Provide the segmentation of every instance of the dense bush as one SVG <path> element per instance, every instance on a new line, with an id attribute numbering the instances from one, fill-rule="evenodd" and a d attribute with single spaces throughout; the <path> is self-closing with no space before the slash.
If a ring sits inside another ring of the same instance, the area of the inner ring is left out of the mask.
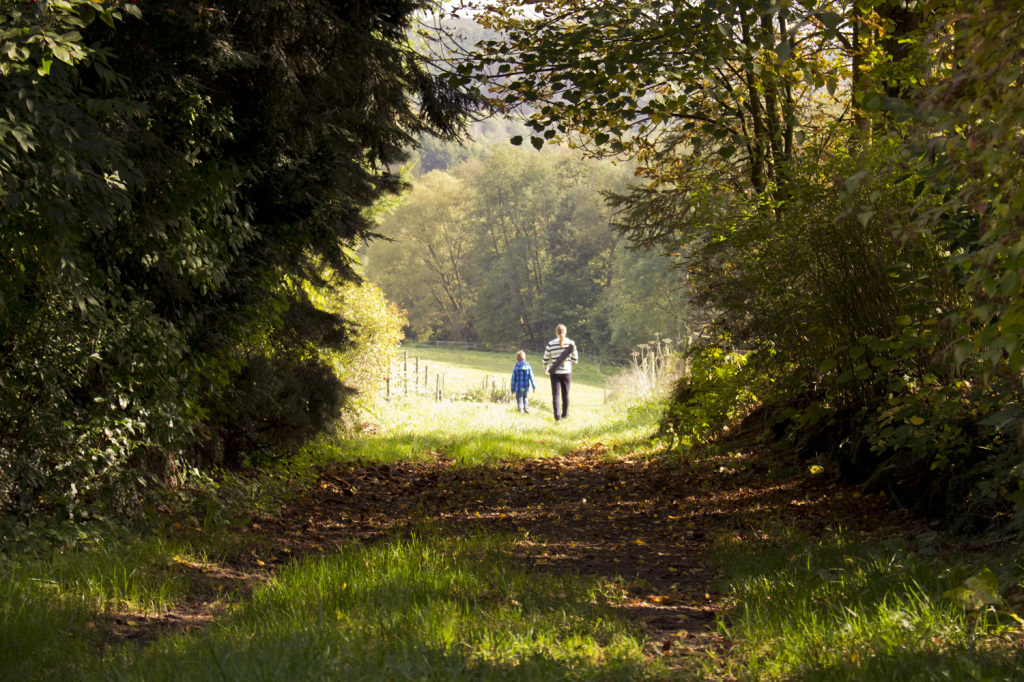
<path id="1" fill-rule="evenodd" d="M 674 386 L 660 427 L 660 436 L 667 438 L 669 449 L 682 453 L 696 446 L 706 444 L 721 436 L 756 405 L 764 388 L 764 376 L 750 369 L 747 355 L 711 347 L 697 349 L 690 357 L 687 370 Z"/>
<path id="2" fill-rule="evenodd" d="M 395 354 L 403 338 L 403 329 L 407 323 L 404 313 L 385 297 L 380 288 L 369 282 L 344 282 L 328 288 L 317 288 L 312 291 L 312 297 L 319 307 L 353 322 L 354 327 L 351 342 L 347 348 L 325 352 L 324 357 L 331 365 L 336 376 L 348 387 L 356 391 L 356 406 L 371 408 L 383 397 Z"/>
<path id="3" fill-rule="evenodd" d="M 902 146 L 884 138 L 861 148 L 856 158 L 834 149 L 790 168 L 795 182 L 785 203 L 747 206 L 738 201 L 727 210 L 717 203 L 713 214 L 691 216 L 699 228 L 716 232 L 689 245 L 695 300 L 717 311 L 712 333 L 754 349 L 746 361 L 758 371 L 740 372 L 721 357 L 706 355 L 711 364 L 679 383 L 666 412 L 665 425 L 683 445 L 710 441 L 743 412 L 733 407 L 759 401 L 759 425 L 783 446 L 804 456 L 831 461 L 844 476 L 927 513 L 949 517 L 974 528 L 1000 519 L 1024 527 L 1010 512 L 1024 507 L 1020 468 L 1014 463 L 1020 452 L 1021 394 L 1008 368 L 992 373 L 990 365 L 958 352 L 958 336 L 969 333 L 971 300 L 948 265 L 950 255 L 969 247 L 970 218 L 951 214 L 914 239 L 896 239 L 893 230 L 942 199 L 922 190 L 922 177 L 891 166 Z"/>
<path id="4" fill-rule="evenodd" d="M 37 507 L 65 517 L 105 506 L 129 509 L 148 472 L 160 477 L 185 457 L 198 464 L 238 463 L 280 447 L 290 448 L 329 424 L 347 392 L 319 352 L 344 347 L 350 334 L 345 322 L 312 306 L 295 282 L 323 283 L 324 268 L 353 279 L 351 249 L 374 231 L 365 209 L 403 183 L 390 169 L 424 132 L 454 138 L 467 102 L 438 81 L 406 41 L 413 17 L 430 3 L 417 0 L 276 2 L 149 3 L 72 1 L 6 4 L 1 10 L 0 103 L 6 113 L 0 134 L 0 514 L 18 514 Z"/>

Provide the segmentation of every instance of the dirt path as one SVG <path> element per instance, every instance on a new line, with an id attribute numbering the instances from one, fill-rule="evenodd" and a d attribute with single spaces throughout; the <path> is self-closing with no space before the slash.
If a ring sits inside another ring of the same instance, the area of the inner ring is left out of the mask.
<path id="1" fill-rule="evenodd" d="M 273 552 L 268 561 L 324 552 L 354 540 L 373 541 L 400 532 L 411 524 L 438 523 L 455 532 L 498 531 L 514 535 L 520 561 L 539 569 L 597 574 L 621 588 L 619 606 L 647 625 L 650 655 L 683 657 L 729 646 L 714 629 L 715 615 L 729 606 L 727 598 L 716 592 L 718 581 L 709 564 L 711 540 L 728 535 L 752 542 L 770 542 L 772 529 L 782 524 L 817 536 L 841 525 L 846 531 L 899 532 L 913 521 L 886 508 L 883 498 L 864 498 L 803 467 L 780 469 L 770 454 L 717 456 L 693 464 L 634 456 L 610 457 L 601 445 L 566 455 L 476 468 L 458 467 L 441 453 L 431 453 L 430 461 L 388 466 L 358 464 L 338 465 L 322 471 L 316 485 L 280 518 L 255 526 L 252 531 L 271 539 Z"/>

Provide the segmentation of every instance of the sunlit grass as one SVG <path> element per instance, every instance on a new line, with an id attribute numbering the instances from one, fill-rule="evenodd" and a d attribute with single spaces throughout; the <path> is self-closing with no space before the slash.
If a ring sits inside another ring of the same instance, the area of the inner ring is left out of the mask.
<path id="1" fill-rule="evenodd" d="M 307 448 L 304 455 L 316 465 L 357 459 L 383 463 L 424 460 L 443 455 L 467 466 L 484 465 L 506 460 L 549 456 L 596 447 L 609 453 L 647 447 L 663 408 L 656 402 L 605 401 L 604 383 L 607 377 L 595 364 L 585 361 L 574 366 L 568 419 L 554 421 L 549 380 L 535 357 L 537 391 L 530 394 L 530 413 L 519 413 L 510 395 L 500 395 L 509 402 L 495 402 L 483 399 L 465 399 L 451 387 L 439 402 L 433 394 L 393 391 L 390 402 L 382 402 L 362 417 L 373 425 L 368 434 L 345 434 L 325 439 Z M 429 366 L 432 372 L 444 371 L 449 382 L 453 376 L 468 386 L 489 380 L 499 372 L 511 374 L 515 355 L 489 352 L 431 348 L 413 348 L 408 357 L 420 359 L 420 371 Z M 415 363 L 410 360 L 410 371 L 415 373 Z M 614 369 L 605 365 L 604 373 Z"/>
<path id="2" fill-rule="evenodd" d="M 454 539 L 437 534 L 415 535 L 368 547 L 351 545 L 330 556 L 299 562 L 279 573 L 271 584 L 258 590 L 246 605 L 203 635 L 172 637 L 118 662 L 100 677 L 147 680 L 272 680 L 297 679 L 422 680 L 503 679 L 517 680 L 580 679 L 631 680 L 658 677 L 663 671 L 643 658 L 641 632 L 604 604 L 597 581 L 570 576 L 542 575 L 516 567 L 508 558 L 512 539 L 492 536 Z"/>
<path id="3" fill-rule="evenodd" d="M 476 390 L 493 381 L 497 388 L 508 387 L 512 370 L 516 362 L 514 353 L 509 353 L 428 347 L 406 347 L 396 355 L 395 370 L 392 387 L 392 395 L 396 400 L 415 393 L 416 358 L 419 358 L 420 385 L 423 385 L 423 371 L 427 368 L 427 383 L 425 395 L 433 395 L 436 373 L 443 372 L 447 397 L 455 396 Z M 584 358 L 581 362 L 572 367 L 572 401 L 582 409 L 595 409 L 603 405 L 606 393 L 605 383 L 618 370 L 608 364 L 598 365 Z M 551 406 L 550 378 L 544 373 L 541 353 L 528 353 L 527 358 L 534 372 L 537 391 L 531 395 L 539 406 Z M 407 366 L 409 374 L 410 389 L 406 393 L 403 383 Z"/>
<path id="4" fill-rule="evenodd" d="M 230 534 L 226 537 L 192 535 L 187 538 L 170 538 L 156 534 L 140 537 L 124 534 L 70 549 L 56 549 L 14 556 L 0 565 L 0 662 L 0 680 L 51 680 L 76 679 L 82 667 L 95 660 L 101 649 L 103 627 L 100 620 L 113 614 L 159 614 L 193 591 L 197 565 L 215 565 L 219 560 L 217 553 L 236 550 L 243 540 Z"/>
<path id="5" fill-rule="evenodd" d="M 785 540 L 769 546 L 731 541 L 722 547 L 716 560 L 723 568 L 738 605 L 724 618 L 722 630 L 738 644 L 724 664 L 740 679 L 769 680 L 795 679 L 834 682 L 842 680 L 991 680 L 1024 679 L 1024 653 L 1020 646 L 1019 628 L 1012 620 L 1002 626 L 995 616 L 970 614 L 942 596 L 972 573 L 955 559 L 921 558 L 899 543 L 874 539 L 855 539 L 841 533 L 824 540 L 789 535 Z M 722 673 L 721 663 L 709 665 L 709 672 Z"/>
<path id="6" fill-rule="evenodd" d="M 642 631 L 605 603 L 604 590 L 597 578 L 543 574 L 520 568 L 510 560 L 514 538 L 484 535 L 456 538 L 436 532 L 414 533 L 367 547 L 354 542 L 329 555 L 299 561 L 280 569 L 271 581 L 208 628 L 195 634 L 163 637 L 148 645 L 105 646 L 101 620 L 114 599 L 148 599 L 152 605 L 179 595 L 182 587 L 160 563 L 174 564 L 171 547 L 142 547 L 102 556 L 139 572 L 153 572 L 154 581 L 122 580 L 123 573 L 112 570 L 94 585 L 98 564 L 77 554 L 66 559 L 75 569 L 42 563 L 32 568 L 35 573 L 51 572 L 47 580 L 8 570 L 0 580 L 0 680 L 201 680 L 588 679 L 629 680 L 661 677 L 665 670 L 644 658 Z"/>
<path id="7" fill-rule="evenodd" d="M 169 537 L 161 532 L 136 536 L 126 534 L 65 549 L 53 549 L 26 555 L 17 555 L 3 564 L 0 582 L 36 585 L 40 594 L 72 596 L 98 611 L 119 609 L 145 613 L 158 613 L 193 589 L 190 567 L 216 565 L 226 556 L 241 552 L 244 547 L 252 550 L 252 541 L 230 533 L 190 533 Z"/>
<path id="8" fill-rule="evenodd" d="M 322 463 L 339 460 L 362 459 L 385 463 L 425 459 L 442 454 L 468 466 L 493 463 L 502 460 L 549 456 L 597 446 L 612 452 L 646 446 L 660 415 L 660 406 L 656 404 L 629 404 L 620 402 L 589 408 L 572 403 L 569 418 L 555 423 L 549 404 L 533 405 L 529 414 L 519 414 L 514 404 L 464 401 L 438 403 L 425 399 L 409 399 L 382 406 L 371 418 L 375 420 L 381 431 L 372 435 L 331 439 L 317 444 L 307 450 L 315 462 Z"/>

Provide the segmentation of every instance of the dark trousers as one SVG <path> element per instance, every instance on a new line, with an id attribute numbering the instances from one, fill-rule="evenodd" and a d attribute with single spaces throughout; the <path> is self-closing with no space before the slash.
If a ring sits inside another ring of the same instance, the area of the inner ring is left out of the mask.
<path id="1" fill-rule="evenodd" d="M 566 417 L 569 406 L 569 392 L 571 381 L 571 374 L 556 374 L 550 374 L 551 381 L 554 416 L 556 420 Z M 561 413 L 559 410 L 559 404 L 561 404 Z"/>

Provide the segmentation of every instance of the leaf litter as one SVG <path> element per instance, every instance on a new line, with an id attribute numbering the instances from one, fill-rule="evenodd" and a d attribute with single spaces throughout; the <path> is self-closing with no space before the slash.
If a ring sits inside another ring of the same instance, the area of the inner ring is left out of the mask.
<path id="1" fill-rule="evenodd" d="M 922 524 L 903 511 L 894 511 L 883 496 L 861 494 L 815 471 L 779 462 L 779 455 L 766 450 L 753 454 L 725 454 L 690 460 L 635 454 L 613 455 L 600 443 L 570 453 L 482 466 L 463 466 L 436 450 L 426 460 L 385 465 L 351 461 L 322 468 L 316 483 L 278 518 L 262 522 L 277 555 L 297 556 L 324 553 L 352 541 L 375 542 L 432 524 L 454 533 L 500 532 L 515 537 L 516 560 L 533 570 L 598 575 L 617 596 L 612 604 L 645 625 L 649 635 L 648 655 L 677 658 L 720 653 L 731 646 L 716 629 L 716 616 L 731 606 L 728 596 L 721 593 L 721 573 L 711 565 L 710 554 L 717 538 L 733 537 L 752 542 L 772 542 L 771 531 L 782 526 L 814 537 L 842 528 L 847 532 L 901 535 Z"/>
<path id="2" fill-rule="evenodd" d="M 222 596 L 245 599 L 256 585 L 267 581 L 277 566 L 304 556 L 328 554 L 351 542 L 373 543 L 433 525 L 452 533 L 499 532 L 515 537 L 515 559 L 532 570 L 597 575 L 608 587 L 612 605 L 643 624 L 648 633 L 647 655 L 666 659 L 670 666 L 686 667 L 688 656 L 720 656 L 732 645 L 716 629 L 716 617 L 733 605 L 721 591 L 721 575 L 709 560 L 716 538 L 738 538 L 748 542 L 772 543 L 771 531 L 783 526 L 814 537 L 842 527 L 846 532 L 901 535 L 922 525 L 903 511 L 893 511 L 883 496 L 863 495 L 817 472 L 780 461 L 777 453 L 703 455 L 693 459 L 670 458 L 643 453 L 613 454 L 600 443 L 567 454 L 477 466 L 463 466 L 442 452 L 432 451 L 427 459 L 388 465 L 356 461 L 321 467 L 314 481 L 279 516 L 260 518 L 241 529 L 252 539 L 252 551 L 221 567 L 181 565 L 178 569 L 192 573 L 193 594 L 160 614 L 112 613 L 104 625 L 106 645 L 122 642 L 145 643 L 163 635 L 203 628 L 232 608 Z"/>

